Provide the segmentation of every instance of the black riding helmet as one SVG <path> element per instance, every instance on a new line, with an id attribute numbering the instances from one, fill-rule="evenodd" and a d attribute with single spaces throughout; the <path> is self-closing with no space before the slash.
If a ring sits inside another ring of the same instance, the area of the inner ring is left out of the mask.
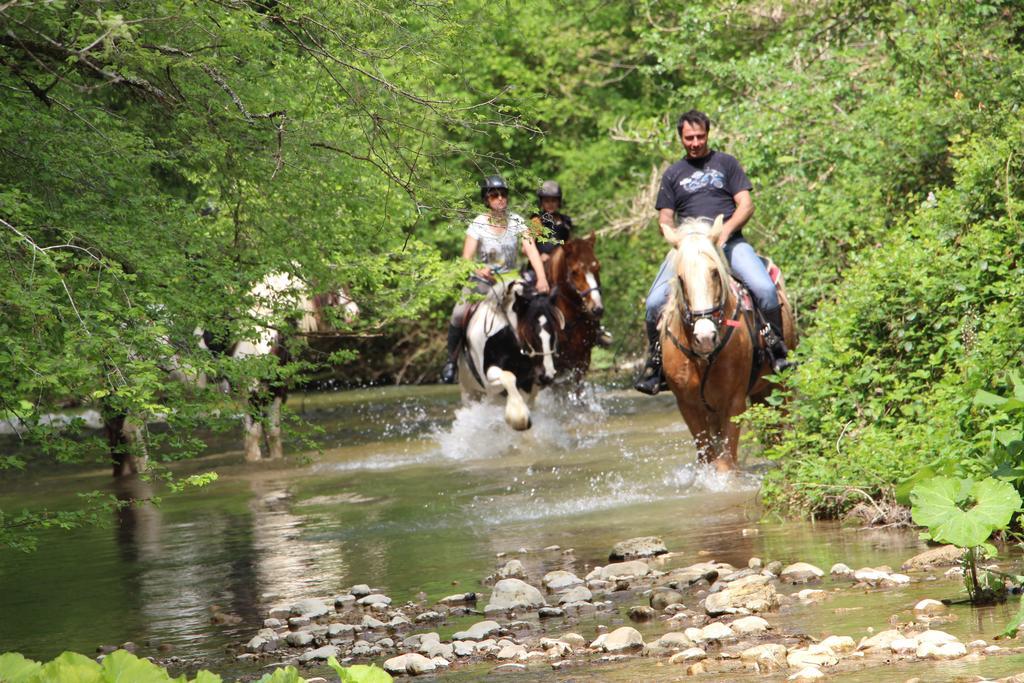
<path id="1" fill-rule="evenodd" d="M 508 194 L 509 189 L 502 177 L 498 175 L 490 175 L 481 182 L 481 199 L 486 206 L 487 202 L 487 195 L 489 191 L 496 190 L 503 190 Z"/>
<path id="2" fill-rule="evenodd" d="M 543 182 L 537 192 L 538 206 L 540 206 L 541 200 L 545 198 L 557 198 L 561 203 L 562 199 L 562 192 L 559 184 L 553 180 L 548 180 Z"/>

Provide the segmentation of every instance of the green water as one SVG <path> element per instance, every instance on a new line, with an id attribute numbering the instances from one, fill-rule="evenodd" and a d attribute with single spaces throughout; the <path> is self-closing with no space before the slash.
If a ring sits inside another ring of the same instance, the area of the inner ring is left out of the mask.
<path id="1" fill-rule="evenodd" d="M 249 640 L 270 606 L 304 597 L 331 597 L 360 582 L 383 590 L 400 604 L 424 591 L 431 600 L 479 587 L 479 580 L 495 570 L 498 552 L 518 557 L 533 578 L 560 567 L 582 574 L 605 562 L 613 542 L 636 535 L 660 535 L 681 564 L 713 559 L 745 566 L 749 557 L 811 562 L 826 569 L 839 560 L 853 566 L 899 565 L 922 547 L 913 532 L 861 532 L 835 524 L 761 522 L 756 497 L 758 464 L 747 463 L 745 475 L 725 481 L 695 466 L 693 451 L 672 400 L 603 390 L 583 403 L 543 396 L 534 414 L 534 429 L 522 435 L 508 430 L 497 407 L 459 408 L 456 391 L 442 387 L 377 389 L 293 397 L 288 406 L 322 428 L 320 454 L 298 454 L 280 463 L 245 464 L 237 449 L 176 466 L 183 472 L 216 469 L 221 478 L 208 489 L 163 498 L 162 505 L 124 512 L 107 527 L 44 534 L 36 554 L 0 553 L 0 648 L 47 660 L 65 649 L 92 653 L 98 645 L 135 641 L 147 655 L 160 643 L 173 646 L 175 655 L 221 670 L 238 670 L 224 646 Z M 817 637 L 829 633 L 856 636 L 883 629 L 892 614 L 908 615 L 919 597 L 956 597 L 956 583 L 944 581 L 889 592 L 880 600 L 847 592 L 817 607 L 790 606 L 771 620 Z M 35 481 L 9 477 L 0 481 L 3 508 L 37 504 L 58 506 L 82 487 L 118 492 L 105 468 Z M 1010 607 L 979 610 L 957 608 L 959 620 L 942 628 L 964 638 L 990 638 L 1008 618 Z M 598 680 L 633 680 L 650 661 L 598 670 Z M 242 619 L 237 625 L 214 625 L 210 620 L 212 607 Z M 121 494 L 149 495 L 147 485 L 136 482 Z M 487 669 L 448 674 L 454 679 L 473 680 Z M 575 549 L 571 555 L 539 550 L 551 545 Z"/>

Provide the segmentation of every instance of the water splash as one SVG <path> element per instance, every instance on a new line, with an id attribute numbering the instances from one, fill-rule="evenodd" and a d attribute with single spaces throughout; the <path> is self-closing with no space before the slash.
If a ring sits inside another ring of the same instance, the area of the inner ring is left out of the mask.
<path id="1" fill-rule="evenodd" d="M 573 439 L 564 426 L 553 416 L 553 412 L 540 406 L 531 411 L 532 428 L 524 432 L 516 432 L 505 423 L 503 406 L 487 402 L 477 402 L 462 407 L 456 410 L 454 419 L 449 429 L 435 428 L 433 435 L 445 457 L 457 460 L 489 459 L 525 447 L 533 448 L 537 447 L 567 449 L 573 445 Z"/>
<path id="2" fill-rule="evenodd" d="M 711 492 L 738 492 L 756 490 L 760 485 L 760 477 L 755 474 L 738 470 L 724 473 L 720 472 L 710 464 L 696 463 L 688 463 L 675 468 L 665 477 L 664 484 L 675 489 L 680 492 L 702 491 Z"/>

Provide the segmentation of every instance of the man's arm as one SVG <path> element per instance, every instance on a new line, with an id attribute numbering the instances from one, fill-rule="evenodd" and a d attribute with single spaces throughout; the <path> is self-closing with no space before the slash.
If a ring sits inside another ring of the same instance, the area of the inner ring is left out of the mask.
<path id="1" fill-rule="evenodd" d="M 743 190 L 735 194 L 733 198 L 736 204 L 736 208 L 729 220 L 724 223 L 721 234 L 718 240 L 719 247 L 724 245 L 731 235 L 742 228 L 749 220 L 753 214 L 754 208 L 750 192 L 749 190 Z"/>
<path id="2" fill-rule="evenodd" d="M 675 212 L 673 208 L 663 208 L 659 210 L 658 220 L 663 237 L 672 248 L 678 247 L 679 237 L 676 232 L 675 219 Z"/>

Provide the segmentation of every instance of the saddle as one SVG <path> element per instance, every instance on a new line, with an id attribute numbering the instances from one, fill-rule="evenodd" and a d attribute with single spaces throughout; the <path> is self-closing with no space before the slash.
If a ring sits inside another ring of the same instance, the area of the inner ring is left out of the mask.
<path id="1" fill-rule="evenodd" d="M 739 302 L 741 309 L 744 313 L 753 313 L 756 308 L 750 293 L 743 284 L 733 276 L 730 281 L 730 287 Z M 758 254 L 765 267 L 772 282 L 778 290 L 780 285 L 781 277 L 781 269 L 769 258 Z"/>

